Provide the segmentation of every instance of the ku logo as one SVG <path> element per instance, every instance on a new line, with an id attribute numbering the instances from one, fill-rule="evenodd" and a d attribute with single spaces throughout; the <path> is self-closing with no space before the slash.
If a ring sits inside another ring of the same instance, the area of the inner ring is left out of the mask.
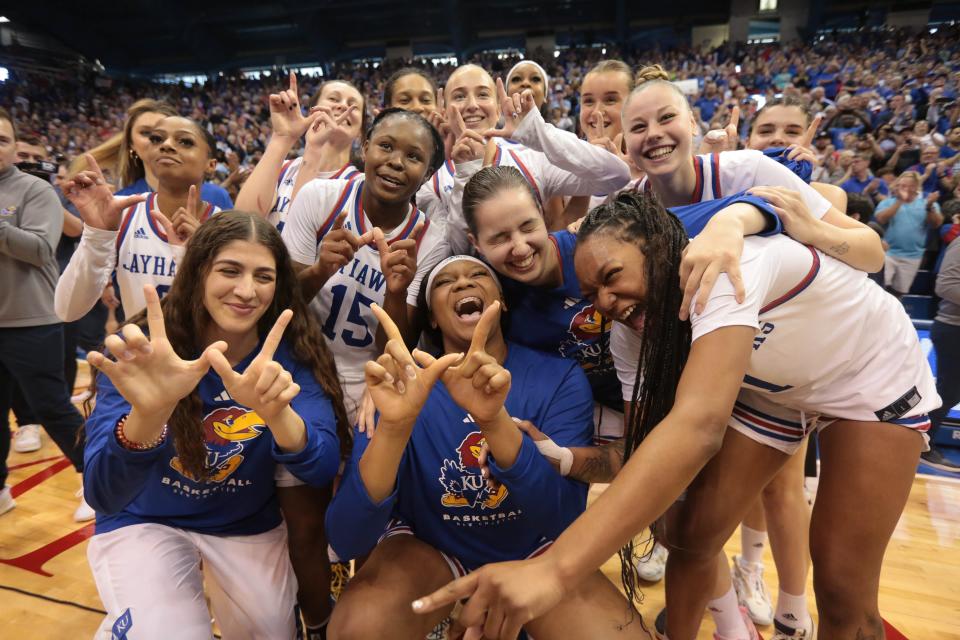
<path id="1" fill-rule="evenodd" d="M 604 331 L 609 331 L 612 325 L 611 321 L 603 317 L 601 313 L 591 304 L 585 307 L 575 314 L 571 320 L 568 331 L 578 342 L 592 342 L 598 339 Z"/>
<path id="2" fill-rule="evenodd" d="M 203 421 L 205 444 L 207 451 L 207 467 L 212 470 L 209 481 L 220 484 L 238 469 L 244 458 L 245 442 L 258 437 L 266 427 L 263 420 L 257 413 L 241 407 L 218 408 L 208 414 Z M 178 457 L 174 457 L 170 462 L 170 466 L 183 476 L 196 482 L 200 481 L 183 469 Z"/>
<path id="3" fill-rule="evenodd" d="M 11 217 L 15 215 L 17 211 L 17 206 L 10 206 L 8 207 L 0 208 L 0 217 Z"/>
<path id="4" fill-rule="evenodd" d="M 439 479 L 446 492 L 441 499 L 442 506 L 474 508 L 479 505 L 483 509 L 496 509 L 509 494 L 505 486 L 500 485 L 496 491 L 492 491 L 481 474 L 479 459 L 481 448 L 485 440 L 481 432 L 472 432 L 465 437 L 458 448 L 458 460 L 445 459 Z"/>

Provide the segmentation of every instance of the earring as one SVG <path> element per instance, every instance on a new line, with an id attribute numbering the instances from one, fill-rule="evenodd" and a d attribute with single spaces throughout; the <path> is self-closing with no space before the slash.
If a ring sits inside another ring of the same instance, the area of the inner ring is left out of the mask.
<path id="1" fill-rule="evenodd" d="M 132 163 L 136 163 L 140 161 L 140 159 L 135 150 L 131 148 L 129 151 L 129 156 Z"/>

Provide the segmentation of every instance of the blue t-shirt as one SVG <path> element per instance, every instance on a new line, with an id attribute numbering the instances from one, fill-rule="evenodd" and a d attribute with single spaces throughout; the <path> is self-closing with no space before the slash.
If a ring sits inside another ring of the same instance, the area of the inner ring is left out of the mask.
<path id="1" fill-rule="evenodd" d="M 209 182 L 204 182 L 201 186 L 200 196 L 202 200 L 217 207 L 224 211 L 233 209 L 233 202 L 228 193 L 223 187 Z M 125 196 L 143 193 L 148 193 L 153 191 L 144 177 L 137 181 L 115 193 L 118 196 Z"/>
<path id="2" fill-rule="evenodd" d="M 841 184 L 841 188 L 848 193 L 856 193 L 860 194 L 876 179 L 879 183 L 877 188 L 873 193 L 879 193 L 883 195 L 889 195 L 889 190 L 885 182 L 881 179 L 870 176 L 861 181 L 854 176 Z"/>
<path id="3" fill-rule="evenodd" d="M 922 257 L 926 248 L 927 234 L 927 211 L 925 198 L 919 196 L 911 202 L 901 204 L 896 214 L 888 221 L 884 239 L 889 245 L 887 254 L 894 257 L 916 259 Z M 896 204 L 897 199 L 892 196 L 881 201 L 875 210 L 879 212 Z"/>
<path id="4" fill-rule="evenodd" d="M 610 320 L 603 317 L 589 301 L 582 297 L 581 288 L 574 267 L 576 236 L 565 230 L 549 234 L 561 266 L 562 283 L 554 288 L 528 285 L 503 276 L 501 280 L 509 315 L 507 339 L 531 348 L 552 353 L 578 362 L 586 374 L 596 401 L 620 411 L 623 407 L 621 390 L 609 346 Z M 698 235 L 716 213 L 736 202 L 746 202 L 758 208 L 770 221 L 768 234 L 780 233 L 781 229 L 779 217 L 765 200 L 742 194 L 669 209 L 680 219 L 690 237 Z"/>
<path id="5" fill-rule="evenodd" d="M 398 519 L 411 528 L 418 539 L 460 560 L 468 570 L 488 563 L 526 558 L 549 540 L 555 539 L 586 507 L 587 485 L 561 476 L 539 452 L 530 437 L 524 434 L 519 454 L 511 467 L 504 469 L 491 460 L 491 472 L 503 484 L 496 492 L 490 489 L 481 475 L 477 457 L 485 437 L 468 413 L 454 402 L 442 382 L 436 384 L 417 419 L 399 465 L 394 493 L 378 504 L 370 500 L 357 466 L 370 440 L 363 434 L 356 434 L 352 456 L 337 492 L 326 513 L 326 531 L 330 544 L 341 558 L 355 558 L 372 550 L 391 519 Z M 513 375 L 505 407 L 510 416 L 530 421 L 561 446 L 588 446 L 593 440 L 593 403 L 589 386 L 577 364 L 508 342 L 508 354 L 503 366 Z"/>
<path id="6" fill-rule="evenodd" d="M 86 444 L 84 452 L 84 488 L 86 498 L 97 513 L 96 534 L 104 533 L 132 524 L 155 523 L 215 535 L 250 535 L 265 532 L 281 524 L 274 477 L 277 464 L 283 464 L 304 483 L 323 487 L 332 481 L 338 469 L 340 453 L 332 404 L 314 376 L 311 368 L 292 360 L 287 342 L 282 342 L 273 358 L 290 373 L 302 389 L 290 405 L 306 424 L 307 444 L 301 452 L 287 454 L 278 449 L 270 431 L 258 414 L 229 397 L 218 374 L 211 368 L 199 384 L 207 462 L 212 469 L 212 478 L 199 482 L 181 469 L 171 433 L 160 447 L 146 451 L 131 451 L 119 445 L 114 428 L 121 417 L 130 413 L 130 406 L 105 375 L 98 375 L 96 406 L 86 424 Z M 259 352 L 262 342 L 233 369 L 243 372 Z"/>

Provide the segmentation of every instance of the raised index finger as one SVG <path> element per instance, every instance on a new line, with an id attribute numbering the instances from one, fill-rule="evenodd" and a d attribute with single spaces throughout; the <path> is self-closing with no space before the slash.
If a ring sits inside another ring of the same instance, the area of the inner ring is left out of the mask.
<path id="1" fill-rule="evenodd" d="M 477 351 L 484 351 L 490 333 L 499 321 L 500 313 L 500 302 L 496 301 L 485 310 L 475 328 L 468 353 L 473 353 Z"/>
<path id="2" fill-rule="evenodd" d="M 198 210 L 198 204 L 197 189 L 196 185 L 191 185 L 188 190 L 187 203 L 187 211 L 191 217 L 199 219 Z"/>
<path id="3" fill-rule="evenodd" d="M 810 148 L 813 140 L 818 130 L 823 118 L 824 117 L 818 113 L 813 119 L 810 125 L 807 129 L 803 137 L 801 138 L 800 145 L 807 148 Z"/>
<path id="4" fill-rule="evenodd" d="M 146 313 L 151 340 L 162 339 L 166 339 L 165 326 L 159 296 L 154 285 L 144 285 L 143 290 L 146 303 Z"/>
<path id="5" fill-rule="evenodd" d="M 739 105 L 735 105 L 731 111 L 730 118 L 728 126 L 733 128 L 735 131 L 739 132 L 740 109 Z"/>
<path id="6" fill-rule="evenodd" d="M 104 179 L 103 173 L 96 160 L 94 156 L 90 153 L 86 153 L 84 156 L 89 170 L 97 174 L 98 178 Z"/>
<path id="7" fill-rule="evenodd" d="M 258 357 L 263 357 L 272 360 L 275 353 L 282 339 L 284 333 L 293 315 L 292 310 L 286 309 L 280 314 L 275 323 L 266 337 L 262 348 Z"/>
<path id="8" fill-rule="evenodd" d="M 511 112 L 513 109 L 513 102 L 507 93 L 502 78 L 498 77 L 496 81 L 496 85 L 498 101 L 500 104 L 501 110 L 509 109 Z M 506 115 L 513 115 L 511 114 L 505 114 Z"/>
<path id="9" fill-rule="evenodd" d="M 397 326 L 386 312 L 378 304 L 371 304 L 371 309 L 378 320 L 386 335 L 389 340 L 397 340 L 400 344 L 404 344 L 403 337 Z"/>
<path id="10" fill-rule="evenodd" d="M 292 70 L 290 70 L 289 75 L 289 90 L 295 94 L 299 100 L 298 87 L 296 73 Z"/>

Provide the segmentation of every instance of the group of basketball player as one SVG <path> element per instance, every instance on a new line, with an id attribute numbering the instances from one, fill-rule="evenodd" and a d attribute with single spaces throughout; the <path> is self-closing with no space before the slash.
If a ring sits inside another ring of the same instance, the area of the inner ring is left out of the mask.
<path id="1" fill-rule="evenodd" d="M 377 112 L 348 81 L 326 81 L 304 110 L 293 74 L 288 89 L 270 96 L 272 139 L 229 212 L 213 204 L 203 177 L 212 169 L 215 144 L 204 127 L 154 100 L 132 106 L 121 145 L 127 191 L 116 197 L 92 154 L 63 190 L 85 221 L 79 246 L 56 287 L 56 310 L 64 321 L 79 318 L 114 281 L 127 320 L 88 361 L 97 369 L 95 407 L 85 425 L 84 491 L 98 519 L 87 555 L 107 614 L 100 632 L 128 638 L 210 638 L 206 591 L 223 638 L 294 638 L 302 615 L 309 638 L 517 638 L 695 638 L 708 604 L 720 639 L 758 638 L 755 624 L 775 624 L 774 638 L 810 640 L 817 634 L 804 593 L 812 555 L 820 638 L 884 637 L 876 599 L 883 553 L 906 501 L 938 393 L 903 306 L 866 277 L 884 264 L 880 238 L 845 214 L 845 197 L 827 185 L 809 184 L 815 123 L 800 103 L 775 99 L 756 116 L 746 150 L 737 150 L 736 122 L 701 142 L 687 99 L 657 66 L 634 71 L 613 60 L 599 63 L 582 81 L 580 122 L 586 141 L 546 123 L 541 113 L 550 79 L 537 63 L 521 62 L 501 81 L 476 65 L 459 66 L 441 89 L 415 68 L 393 74 Z M 757 510 L 765 510 L 781 585 L 775 612 L 765 592 L 757 555 L 734 558 L 733 579 L 722 547 L 741 521 Z M 637 555 L 665 562 L 667 607 L 654 626 L 635 611 Z M 802 448 L 813 431 L 819 431 L 821 476 L 812 518 L 802 488 Z M 329 557 L 356 561 L 356 572 L 332 606 Z M 598 569 L 621 548 L 625 597 Z M 612 483 L 587 510 L 590 482 Z"/>

